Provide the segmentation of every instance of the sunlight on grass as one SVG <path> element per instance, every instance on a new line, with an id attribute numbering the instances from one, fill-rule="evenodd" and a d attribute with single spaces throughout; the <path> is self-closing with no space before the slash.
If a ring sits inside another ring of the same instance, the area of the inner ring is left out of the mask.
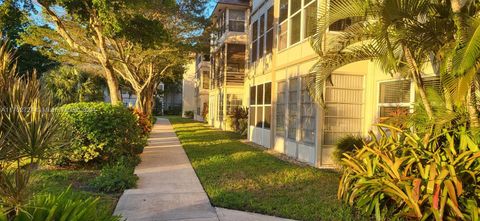
<path id="1" fill-rule="evenodd" d="M 169 117 L 184 148 L 212 203 L 216 206 L 260 213 L 301 220 L 360 220 L 364 219 L 347 206 L 340 203 L 336 197 L 340 174 L 331 170 L 321 170 L 306 166 L 301 166 L 283 161 L 260 149 L 245 144 L 240 141 L 240 136 L 234 133 L 216 130 L 208 127 L 201 123 L 177 117 Z"/>

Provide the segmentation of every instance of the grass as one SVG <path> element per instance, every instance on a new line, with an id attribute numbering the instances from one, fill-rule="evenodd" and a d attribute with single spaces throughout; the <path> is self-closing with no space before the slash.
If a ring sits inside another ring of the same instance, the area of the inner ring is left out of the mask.
<path id="1" fill-rule="evenodd" d="M 281 160 L 262 150 L 240 142 L 240 136 L 234 133 L 216 130 L 194 121 L 177 117 L 168 117 L 173 126 L 197 174 L 213 205 L 221 207 L 253 212 L 300 220 L 361 220 L 366 218 L 360 216 L 350 208 L 337 200 L 337 191 L 340 174 L 331 170 L 321 170 L 307 166 L 301 166 Z"/>
<path id="2" fill-rule="evenodd" d="M 99 175 L 99 170 L 83 170 L 79 169 L 75 170 L 63 169 L 44 169 L 35 171 L 32 175 L 30 185 L 31 194 L 51 194 L 58 195 L 70 187 L 74 196 L 83 199 L 90 197 L 100 197 L 100 207 L 106 211 L 110 211 L 112 213 L 121 194 L 107 194 L 94 191 L 89 184 L 95 177 Z"/>

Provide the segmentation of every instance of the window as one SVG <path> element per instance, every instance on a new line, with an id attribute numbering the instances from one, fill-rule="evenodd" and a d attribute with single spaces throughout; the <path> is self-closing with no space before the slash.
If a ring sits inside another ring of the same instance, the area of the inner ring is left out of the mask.
<path id="1" fill-rule="evenodd" d="M 329 31 L 342 31 L 344 30 L 351 25 L 356 22 L 360 21 L 363 18 L 359 17 L 351 17 L 353 18 L 348 18 L 340 20 L 335 22 L 329 26 Z"/>
<path id="2" fill-rule="evenodd" d="M 251 59 L 252 63 L 256 61 L 258 56 L 258 21 L 255 21 L 252 26 L 252 44 Z"/>
<path id="3" fill-rule="evenodd" d="M 262 58 L 264 53 L 264 43 L 265 25 L 265 15 L 262 15 L 260 18 L 260 22 L 259 31 L 260 35 L 258 40 L 259 42 L 259 58 Z"/>
<path id="4" fill-rule="evenodd" d="M 305 38 L 309 37 L 315 33 L 316 32 L 317 16 L 317 5 L 315 2 L 314 4 L 310 4 L 305 10 L 305 21 L 304 34 Z"/>
<path id="5" fill-rule="evenodd" d="M 288 6 L 289 0 L 281 0 L 280 3 L 280 14 L 279 21 L 280 23 L 284 21 L 288 18 Z"/>
<path id="6" fill-rule="evenodd" d="M 288 26 L 288 22 L 284 22 L 284 23 L 280 25 L 279 30 L 279 36 L 278 49 L 281 50 L 286 48 L 287 46 L 287 42 Z"/>
<path id="7" fill-rule="evenodd" d="M 399 111 L 405 111 L 409 112 L 411 108 L 411 82 L 408 80 L 394 80 L 396 81 L 380 82 L 379 103 L 379 110 L 381 118 L 390 117 L 394 112 Z"/>
<path id="8" fill-rule="evenodd" d="M 291 24 L 290 39 L 290 43 L 288 44 L 292 45 L 300 41 L 301 37 L 301 14 L 299 13 L 297 14 L 291 18 Z"/>
<path id="9" fill-rule="evenodd" d="M 224 100 L 223 101 L 224 96 L 225 95 L 221 94 L 219 96 L 219 104 L 218 108 L 219 107 L 218 111 L 219 121 L 223 121 L 223 116 L 224 118 L 223 114 Z"/>
<path id="10" fill-rule="evenodd" d="M 348 19 L 343 19 L 335 22 L 329 26 L 329 31 L 341 31 L 345 30 L 348 26 L 350 26 L 352 22 L 350 18 L 346 18 Z"/>
<path id="11" fill-rule="evenodd" d="M 256 119 L 255 118 L 255 112 L 256 114 L 255 106 L 251 106 L 249 109 L 250 122 L 249 125 L 251 126 L 255 126 Z"/>
<path id="12" fill-rule="evenodd" d="M 202 74 L 202 85 L 203 89 L 209 89 L 210 80 L 209 77 L 209 71 L 203 71 Z"/>
<path id="13" fill-rule="evenodd" d="M 257 105 L 261 105 L 265 104 L 262 102 L 264 102 L 263 97 L 264 94 L 263 93 L 264 85 L 258 85 L 257 88 L 257 95 L 256 93 L 257 99 Z"/>
<path id="14" fill-rule="evenodd" d="M 256 87 L 254 86 L 250 88 L 250 105 L 256 105 Z"/>
<path id="15" fill-rule="evenodd" d="M 298 80 L 299 79 L 295 78 L 290 80 L 289 84 L 288 105 L 288 138 L 294 140 L 296 140 L 297 123 L 298 109 L 297 103 L 298 101 Z"/>
<path id="16" fill-rule="evenodd" d="M 443 89 L 440 81 L 440 77 L 434 76 L 436 77 L 429 77 L 423 78 L 423 82 L 426 90 L 427 90 L 427 93 L 431 90 L 435 91 L 437 94 L 442 95 L 443 93 Z"/>
<path id="17" fill-rule="evenodd" d="M 267 23 L 266 29 L 267 29 L 265 37 L 266 41 L 266 54 L 268 54 L 272 52 L 273 46 L 274 37 L 273 32 L 274 18 L 274 14 L 273 7 L 270 7 L 267 13 Z"/>
<path id="18" fill-rule="evenodd" d="M 316 119 L 315 117 L 316 113 L 315 109 L 315 105 L 311 98 L 306 86 L 306 82 L 311 79 L 307 77 L 302 77 L 301 98 L 301 109 L 300 116 L 301 114 L 300 123 L 300 141 L 306 144 L 315 144 L 316 124 Z"/>
<path id="19" fill-rule="evenodd" d="M 279 50 L 283 49 L 296 44 L 302 40 L 307 38 L 314 34 L 316 30 L 318 2 L 317 0 L 289 0 L 291 1 L 282 0 L 280 3 L 280 16 L 278 36 L 279 36 L 278 42 L 278 46 Z M 290 11 L 288 10 L 290 5 Z"/>
<path id="20" fill-rule="evenodd" d="M 286 82 L 282 81 L 284 82 L 278 82 L 277 85 L 278 90 L 276 108 L 276 135 L 284 137 L 285 135 L 285 113 L 286 109 L 285 105 L 286 101 Z"/>
<path id="21" fill-rule="evenodd" d="M 245 32 L 245 12 L 242 10 L 229 10 L 229 31 L 238 32 Z"/>
<path id="22" fill-rule="evenodd" d="M 271 123 L 271 83 L 267 83 L 265 84 L 258 85 L 250 88 L 250 126 L 255 126 L 259 128 L 270 129 Z"/>
<path id="23" fill-rule="evenodd" d="M 230 115 L 231 115 L 234 109 L 234 108 L 243 106 L 242 105 L 242 95 L 240 94 L 228 94 L 227 97 L 227 114 Z"/>

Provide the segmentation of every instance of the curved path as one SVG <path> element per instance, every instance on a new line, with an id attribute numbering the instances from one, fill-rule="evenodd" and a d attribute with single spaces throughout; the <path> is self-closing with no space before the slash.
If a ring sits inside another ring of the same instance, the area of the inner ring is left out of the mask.
<path id="1" fill-rule="evenodd" d="M 208 197 L 199 180 L 169 121 L 166 119 L 159 118 L 153 129 L 146 148 L 141 156 L 143 162 L 135 168 L 135 173 L 139 178 L 138 187 L 135 189 L 126 190 L 120 199 L 115 210 L 115 215 L 120 215 L 130 221 L 178 221 L 182 220 L 189 221 L 287 221 L 285 219 L 257 214 L 219 208 L 214 208 L 209 201 Z"/>

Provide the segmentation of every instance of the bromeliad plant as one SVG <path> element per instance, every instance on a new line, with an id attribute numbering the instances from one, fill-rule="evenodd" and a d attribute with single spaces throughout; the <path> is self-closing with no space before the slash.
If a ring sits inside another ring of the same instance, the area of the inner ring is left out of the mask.
<path id="1" fill-rule="evenodd" d="M 392 219 L 435 220 L 479 220 L 480 187 L 477 182 L 480 177 L 480 151 L 471 134 L 464 128 L 455 129 L 450 131 L 446 130 L 430 139 L 425 140 L 414 133 L 390 126 L 384 125 L 378 125 L 380 136 L 371 135 L 372 141 L 364 145 L 364 147 L 350 154 L 344 154 L 343 163 L 344 169 L 339 188 L 338 197 L 344 201 L 357 207 L 378 220 Z"/>

